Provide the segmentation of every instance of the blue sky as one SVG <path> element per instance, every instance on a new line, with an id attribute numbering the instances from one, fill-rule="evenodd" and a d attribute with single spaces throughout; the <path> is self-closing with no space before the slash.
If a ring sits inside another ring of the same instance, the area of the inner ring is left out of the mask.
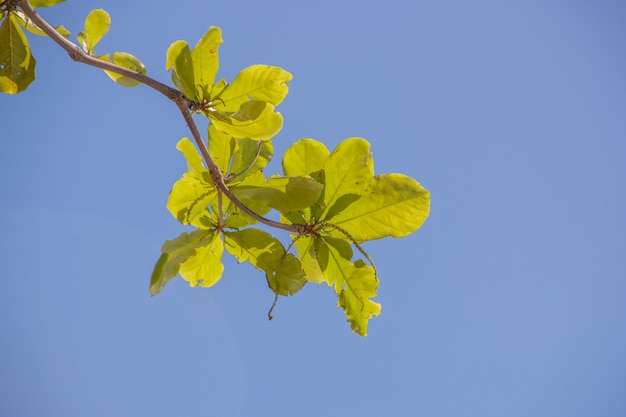
<path id="1" fill-rule="evenodd" d="M 365 245 L 379 267 L 382 316 L 371 320 L 367 339 L 352 334 L 330 288 L 310 284 L 294 297 L 280 299 L 271 323 L 265 315 L 273 300 L 261 272 L 228 260 L 224 277 L 213 289 L 190 288 L 178 278 L 154 299 L 148 295 L 148 281 L 163 242 L 184 230 L 165 209 L 167 194 L 186 166 L 174 144 L 189 132 L 173 104 L 147 88 L 123 89 L 98 70 L 77 64 L 46 38 L 30 38 L 37 63 L 37 81 L 21 96 L 0 96 L 2 123 L 0 146 L 0 335 L 0 416 L 427 416 L 432 417 L 625 416 L 626 336 L 626 197 L 626 122 L 626 4 L 618 1 L 522 1 L 252 2 L 220 3 L 189 0 L 158 6 L 153 2 L 69 2 L 39 13 L 76 34 L 90 9 L 103 7 L 112 15 L 112 30 L 97 48 L 98 53 L 127 51 L 141 58 L 154 78 L 170 82 L 163 65 L 169 43 L 182 38 L 194 44 L 211 24 L 223 28 L 220 75 L 231 80 L 239 70 L 256 63 L 280 65 L 294 74 L 289 96 L 279 108 L 286 122 L 274 141 L 276 156 L 266 173 L 280 172 L 280 154 L 301 136 L 324 141 L 330 149 L 346 137 L 361 136 L 371 141 L 377 173 L 401 172 L 419 180 L 432 194 L 431 216 L 418 232 L 404 239 L 386 239 Z"/>

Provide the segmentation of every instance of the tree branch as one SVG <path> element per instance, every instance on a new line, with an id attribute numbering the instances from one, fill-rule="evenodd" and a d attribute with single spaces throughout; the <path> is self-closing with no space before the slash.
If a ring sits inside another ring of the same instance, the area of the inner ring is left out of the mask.
<path id="1" fill-rule="evenodd" d="M 255 220 L 266 225 L 295 233 L 307 233 L 307 225 L 301 224 L 287 224 L 274 221 L 259 215 L 251 210 L 234 195 L 225 183 L 223 175 L 212 158 L 192 117 L 190 109 L 194 109 L 199 105 L 186 97 L 180 91 L 147 76 L 107 61 L 102 60 L 87 54 L 77 45 L 65 38 L 58 32 L 45 20 L 39 16 L 27 0 L 16 0 L 16 4 L 20 7 L 26 16 L 54 41 L 65 50 L 74 61 L 119 74 L 135 80 L 154 89 L 162 94 L 177 105 L 190 130 L 195 143 L 200 152 L 215 185 L 230 201 L 243 212 Z"/>

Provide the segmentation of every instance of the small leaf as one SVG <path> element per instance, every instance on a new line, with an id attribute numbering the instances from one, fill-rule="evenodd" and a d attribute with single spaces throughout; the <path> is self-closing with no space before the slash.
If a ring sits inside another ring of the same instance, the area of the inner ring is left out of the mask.
<path id="1" fill-rule="evenodd" d="M 333 218 L 332 222 L 349 232 L 352 237 L 360 242 L 391 236 L 396 238 L 403 237 L 416 231 L 424 222 L 428 216 L 430 207 L 430 194 L 418 182 L 411 178 L 401 174 L 384 174 L 373 178 L 361 197 L 349 205 L 348 209 L 342 211 Z M 332 235 L 339 236 L 340 232 Z"/>
<path id="2" fill-rule="evenodd" d="M 120 66 L 145 75 L 147 71 L 143 63 L 139 59 L 128 53 L 122 52 L 115 52 L 112 57 L 112 62 Z M 129 77 L 117 73 L 112 71 L 104 70 L 105 73 L 114 81 L 118 84 L 125 87 L 134 87 L 140 85 L 141 82 Z M 100 58 L 108 60 L 108 54 Z"/>
<path id="3" fill-rule="evenodd" d="M 0 91 L 10 94 L 15 94 L 25 90 L 35 79 L 35 68 L 36 62 L 31 53 L 27 39 L 19 25 L 16 17 L 11 13 L 0 23 Z"/>
<path id="4" fill-rule="evenodd" d="M 178 274 L 181 263 L 185 261 L 194 254 L 197 247 L 201 247 L 207 245 L 214 236 L 215 232 L 203 230 L 197 230 L 190 233 L 183 233 L 176 238 L 165 242 L 162 248 L 162 254 L 154 268 L 149 289 L 152 296 L 158 294 L 167 283 Z"/>
<path id="5" fill-rule="evenodd" d="M 181 263 L 179 271 L 182 278 L 189 282 L 189 285 L 193 287 L 199 285 L 203 287 L 208 287 L 212 286 L 219 281 L 223 274 L 224 266 L 221 261 L 224 246 L 219 233 L 213 232 L 210 242 L 205 245 L 197 246 L 194 253 Z"/>
<path id="6" fill-rule="evenodd" d="M 29 0 L 30 5 L 34 8 L 41 7 L 50 7 L 62 2 L 64 2 L 67 0 Z"/>
<path id="7" fill-rule="evenodd" d="M 191 52 L 191 56 L 193 63 L 195 86 L 199 101 L 205 99 L 210 101 L 210 95 L 209 93 L 213 86 L 219 65 L 218 52 L 219 45 L 223 42 L 221 34 L 221 30 L 217 27 L 211 27 L 199 41 Z"/>
<path id="8" fill-rule="evenodd" d="M 257 229 L 247 229 L 236 232 L 225 232 L 225 242 L 228 252 L 240 262 L 248 261 L 258 269 L 264 271 L 270 288 L 277 294 L 282 296 L 293 295 L 303 287 L 306 281 L 298 260 L 291 254 L 286 253 L 282 244 L 268 233 Z"/>
<path id="9" fill-rule="evenodd" d="M 227 112 L 236 112 L 242 104 L 250 100 L 266 102 L 276 106 L 283 101 L 288 92 L 288 88 L 287 83 L 292 80 L 292 75 L 280 67 L 264 65 L 253 65 L 243 70 L 237 75 L 233 81 L 223 92 L 220 96 L 220 100 L 215 102 L 215 106 L 219 110 Z"/>
<path id="10" fill-rule="evenodd" d="M 166 70 L 172 70 L 172 81 L 180 90 L 184 95 L 192 100 L 197 100 L 194 73 L 194 67 L 188 43 L 182 40 L 178 40 L 170 45 L 167 52 L 166 63 Z"/>
<path id="11" fill-rule="evenodd" d="M 109 14 L 105 11 L 101 9 L 96 9 L 89 13 L 85 21 L 85 24 L 83 32 L 79 33 L 77 37 L 85 52 L 90 55 L 94 55 L 95 51 L 94 49 L 97 44 L 106 34 L 109 29 L 111 21 Z"/>

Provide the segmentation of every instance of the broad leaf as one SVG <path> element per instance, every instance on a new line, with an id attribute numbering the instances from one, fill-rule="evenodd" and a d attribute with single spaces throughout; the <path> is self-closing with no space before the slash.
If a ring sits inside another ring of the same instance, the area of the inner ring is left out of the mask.
<path id="1" fill-rule="evenodd" d="M 50 7 L 62 2 L 64 2 L 67 0 L 29 0 L 30 5 L 34 8 L 41 7 Z"/>
<path id="2" fill-rule="evenodd" d="M 204 177 L 201 173 L 191 173 L 187 172 L 174 185 L 170 193 L 166 206 L 173 216 L 179 220 L 182 224 L 191 224 L 202 229 L 204 225 L 201 221 L 201 216 L 205 214 L 208 205 L 217 205 L 217 193 L 215 187 L 210 184 L 210 179 L 206 179 L 207 172 Z"/>
<path id="3" fill-rule="evenodd" d="M 309 207 L 318 200 L 323 186 L 309 177 L 276 177 L 269 178 L 265 184 L 257 185 L 247 185 L 243 184 L 233 187 L 232 191 L 237 197 L 243 200 L 252 200 L 285 213 L 304 209 Z"/>
<path id="4" fill-rule="evenodd" d="M 178 274 L 181 264 L 195 253 L 196 248 L 204 246 L 210 243 L 215 233 L 211 231 L 203 230 L 197 230 L 190 233 L 183 233 L 175 239 L 166 241 L 162 248 L 162 254 L 155 266 L 151 279 L 150 288 L 150 292 L 153 296 L 159 293 L 168 282 Z"/>
<path id="5" fill-rule="evenodd" d="M 226 250 L 240 262 L 248 261 L 258 269 L 264 271 L 270 288 L 277 294 L 282 296 L 293 295 L 303 287 L 306 281 L 298 260 L 291 254 L 286 253 L 282 244 L 268 233 L 257 229 L 247 229 L 236 232 L 225 233 Z"/>
<path id="6" fill-rule="evenodd" d="M 101 39 L 105 36 L 109 29 L 111 21 L 109 14 L 105 11 L 101 9 L 96 9 L 89 13 L 85 21 L 84 31 L 80 33 L 77 36 L 79 42 L 87 54 L 92 55 L 96 54 L 94 48 Z"/>
<path id="7" fill-rule="evenodd" d="M 325 181 L 324 210 L 322 218 L 337 200 L 342 196 L 346 194 L 351 194 L 360 195 L 369 184 L 374 173 L 373 162 L 369 144 L 367 141 L 361 138 L 350 138 L 341 142 L 324 163 Z"/>
<path id="8" fill-rule="evenodd" d="M 381 305 L 371 300 L 377 293 L 378 281 L 374 269 L 360 260 L 353 263 L 349 260 L 353 253 L 345 240 L 325 237 L 315 240 L 318 261 L 321 269 L 325 274 L 328 285 L 333 286 L 338 296 L 338 305 L 343 308 L 353 331 L 362 336 L 367 336 L 367 324 L 372 315 L 380 315 Z"/>
<path id="9" fill-rule="evenodd" d="M 359 199 L 349 205 L 349 208 L 340 212 L 332 219 L 332 223 L 337 225 L 346 230 L 355 239 L 360 242 L 391 236 L 396 238 L 406 236 L 416 231 L 424 222 L 429 215 L 430 201 L 429 193 L 416 180 L 401 174 L 383 174 L 374 178 Z M 340 232 L 332 234 L 339 236 Z"/>
<path id="10" fill-rule="evenodd" d="M 377 294 L 378 281 L 375 276 L 373 269 L 362 261 L 359 260 L 354 263 L 355 268 L 352 273 L 346 280 L 346 284 L 344 288 L 340 293 L 338 299 L 338 305 L 342 307 L 352 330 L 362 336 L 367 336 L 367 326 L 369 319 L 373 316 L 379 316 L 381 311 L 381 305 L 370 299 Z"/>
<path id="11" fill-rule="evenodd" d="M 288 148 L 283 157 L 282 164 L 284 174 L 288 176 L 295 176 L 310 175 L 322 169 L 330 153 L 324 144 L 313 139 L 304 138 L 299 140 Z"/>
<path id="12" fill-rule="evenodd" d="M 317 251 L 315 247 L 315 238 L 311 236 L 299 236 L 294 242 L 294 246 L 296 250 L 307 281 L 317 283 L 326 282 L 326 278 L 321 268 L 317 255 Z"/>
<path id="13" fill-rule="evenodd" d="M 208 148 L 210 154 L 219 168 L 223 175 L 227 175 L 229 171 L 230 161 L 236 149 L 236 140 L 232 136 L 217 129 L 215 125 L 211 123 L 208 128 Z"/>
<path id="14" fill-rule="evenodd" d="M 219 67 L 218 54 L 218 47 L 223 42 L 220 29 L 216 27 L 210 27 L 191 52 L 191 56 L 193 63 L 195 86 L 198 95 L 199 101 L 203 99 L 210 100 L 210 95 L 209 93 L 212 88 Z"/>
<path id="15" fill-rule="evenodd" d="M 139 59 L 128 53 L 122 52 L 115 52 L 112 57 L 111 62 L 122 67 L 132 70 L 141 74 L 145 75 L 147 71 L 143 63 Z M 139 81 L 112 71 L 104 70 L 105 73 L 114 81 L 118 84 L 125 87 L 134 87 L 141 84 Z M 107 54 L 100 59 L 109 60 L 109 55 Z"/>
<path id="16" fill-rule="evenodd" d="M 280 67 L 264 65 L 253 65 L 241 71 L 232 82 L 219 96 L 219 101 L 215 100 L 215 105 L 216 109 L 226 112 L 236 112 L 242 104 L 250 100 L 254 100 L 266 102 L 276 106 L 282 102 L 288 92 L 288 88 L 287 83 L 292 79 L 292 75 Z"/>
<path id="17" fill-rule="evenodd" d="M 217 283 L 222 276 L 224 268 L 221 259 L 224 248 L 220 233 L 216 232 L 208 232 L 212 234 L 211 239 L 208 244 L 196 247 L 194 253 L 181 263 L 179 271 L 182 278 L 189 282 L 189 285 L 193 287 L 199 285 L 203 287 L 209 287 Z"/>
<path id="18" fill-rule="evenodd" d="M 35 78 L 35 66 L 36 62 L 31 53 L 28 42 L 18 23 L 17 18 L 10 12 L 0 26 L 0 91 L 10 94 L 15 94 L 25 90 Z"/>
<path id="19" fill-rule="evenodd" d="M 278 133 L 282 127 L 283 121 L 282 115 L 274 110 L 274 106 L 268 103 L 259 101 L 248 101 L 243 103 L 237 112 L 231 115 L 227 115 L 217 112 L 209 113 L 213 122 L 219 130 L 228 134 L 236 138 L 248 138 L 256 140 L 268 140 Z"/>

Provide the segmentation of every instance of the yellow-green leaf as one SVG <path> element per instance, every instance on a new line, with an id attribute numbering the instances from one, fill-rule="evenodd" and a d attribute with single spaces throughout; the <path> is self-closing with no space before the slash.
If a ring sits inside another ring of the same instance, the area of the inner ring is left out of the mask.
<path id="1" fill-rule="evenodd" d="M 316 238 L 309 236 L 305 236 L 301 235 L 294 242 L 294 246 L 295 248 L 307 281 L 319 284 L 319 283 L 326 282 L 326 278 L 320 266 L 315 247 L 314 242 Z"/>
<path id="2" fill-rule="evenodd" d="M 224 268 L 221 259 L 223 253 L 224 247 L 220 234 L 216 232 L 209 232 L 213 236 L 208 244 L 200 246 L 196 246 L 193 254 L 180 264 L 179 274 L 193 287 L 199 285 L 203 287 L 209 287 L 217 283 L 222 276 Z"/>
<path id="3" fill-rule="evenodd" d="M 290 212 L 304 209 L 310 206 L 317 201 L 322 190 L 322 185 L 309 177 L 280 177 L 276 176 L 269 178 L 263 185 L 248 185 L 242 184 L 232 188 L 233 193 L 241 200 L 251 200 L 283 212 Z"/>
<path id="4" fill-rule="evenodd" d="M 326 237 L 316 239 L 315 244 L 319 263 L 329 286 L 333 286 L 338 296 L 338 305 L 342 307 L 345 313 L 353 331 L 362 336 L 367 336 L 367 323 L 373 315 L 379 316 L 381 309 L 381 305 L 370 299 L 377 295 L 378 280 L 374 269 L 360 260 L 353 263 L 350 260 L 352 253 L 348 243 L 341 239 L 335 239 Z"/>
<path id="5" fill-rule="evenodd" d="M 292 79 L 292 75 L 280 67 L 265 65 L 252 65 L 239 73 L 228 87 L 223 92 L 220 96 L 220 100 L 215 102 L 216 109 L 227 112 L 234 112 L 238 110 L 243 103 L 249 100 L 255 100 L 267 102 L 275 106 L 281 103 L 284 99 L 288 92 L 288 88 L 287 83 Z"/>
<path id="6" fill-rule="evenodd" d="M 246 229 L 241 231 L 225 233 L 226 250 L 240 262 L 248 261 L 258 269 L 265 272 L 268 285 L 276 294 L 284 296 L 293 295 L 303 287 L 306 281 L 299 262 L 292 254 L 286 253 L 282 244 L 268 233 L 257 229 Z"/>
<path id="7" fill-rule="evenodd" d="M 202 159 L 197 150 L 195 146 L 188 137 L 184 137 L 177 143 L 176 148 L 178 150 L 182 153 L 187 163 L 187 167 L 189 172 L 194 174 L 199 173 L 201 174 L 205 172 L 208 173 L 208 170 L 203 166 Z"/>
<path id="8" fill-rule="evenodd" d="M 231 158 L 236 149 L 236 140 L 229 135 L 217 129 L 215 125 L 211 123 L 208 128 L 208 146 L 209 152 L 215 163 L 216 163 L 223 175 L 227 175 L 229 168 Z"/>
<path id="9" fill-rule="evenodd" d="M 196 248 L 208 245 L 215 234 L 213 231 L 201 230 L 197 230 L 190 233 L 183 233 L 176 238 L 165 242 L 162 248 L 162 254 L 154 268 L 149 289 L 152 296 L 158 294 L 167 283 L 178 274 L 181 263 L 186 260 L 195 253 Z"/>
<path id="10" fill-rule="evenodd" d="M 428 216 L 430 207 L 430 194 L 418 182 L 411 178 L 401 174 L 384 174 L 373 178 L 371 182 L 358 200 L 350 204 L 348 208 L 339 213 L 332 219 L 332 223 L 337 225 L 349 232 L 352 237 L 360 242 L 382 238 L 387 236 L 398 237 L 403 237 L 416 231 L 424 222 Z M 340 236 L 340 232 L 334 232 L 333 235 Z"/>
<path id="11" fill-rule="evenodd" d="M 105 10 L 97 9 L 89 13 L 85 21 L 85 24 L 83 32 L 79 33 L 77 37 L 79 42 L 82 46 L 84 51 L 88 54 L 92 55 L 96 54 L 94 48 L 101 39 L 105 36 L 109 29 L 111 21 L 109 14 Z"/>
<path id="12" fill-rule="evenodd" d="M 210 94 L 219 66 L 218 51 L 219 45 L 223 42 L 221 34 L 221 30 L 217 27 L 210 27 L 203 37 L 199 41 L 191 52 L 191 56 L 193 63 L 195 86 L 197 95 L 200 100 L 204 99 L 209 100 Z"/>
<path id="13" fill-rule="evenodd" d="M 29 0 L 30 5 L 34 8 L 41 7 L 50 7 L 62 2 L 64 2 L 67 0 Z"/>
<path id="14" fill-rule="evenodd" d="M 374 173 L 373 161 L 369 144 L 365 139 L 359 138 L 349 138 L 340 143 L 326 160 L 324 165 L 325 179 L 324 209 L 322 218 L 342 196 L 347 194 L 360 195 L 370 183 Z"/>
<path id="15" fill-rule="evenodd" d="M 206 227 L 202 221 L 202 217 L 207 210 L 207 206 L 217 204 L 217 193 L 215 187 L 209 182 L 210 180 L 198 173 L 194 174 L 189 172 L 184 174 L 182 178 L 175 183 L 170 193 L 166 206 L 172 215 L 184 224 L 190 224 L 200 228 Z"/>
<path id="16" fill-rule="evenodd" d="M 193 100 L 197 100 L 194 71 L 194 65 L 191 55 L 191 51 L 186 41 L 179 40 L 172 43 L 168 49 L 166 59 L 166 70 L 172 70 L 172 81 L 180 90 L 184 95 Z"/>
<path id="17" fill-rule="evenodd" d="M 324 144 L 313 139 L 303 138 L 298 141 L 289 147 L 283 156 L 282 165 L 284 174 L 288 176 L 293 176 L 310 175 L 322 169 L 330 153 Z"/>
<path id="18" fill-rule="evenodd" d="M 230 177 L 242 178 L 264 168 L 269 162 L 273 155 L 273 144 L 269 141 L 260 141 L 247 138 L 236 138 L 236 150 L 232 155 L 230 166 Z"/>
<path id="19" fill-rule="evenodd" d="M 111 61 L 117 65 L 145 75 L 147 71 L 143 63 L 137 58 L 129 53 L 121 52 L 115 52 L 112 56 Z M 125 87 L 134 87 L 141 84 L 140 82 L 134 79 L 117 73 L 112 71 L 104 70 L 105 73 L 114 81 L 118 84 Z M 100 58 L 108 60 L 109 56 L 108 54 Z"/>
<path id="20" fill-rule="evenodd" d="M 274 110 L 274 106 L 264 102 L 254 101 L 249 101 L 242 104 L 242 105 L 237 113 L 229 115 L 218 113 L 208 113 L 212 121 L 218 129 L 236 138 L 248 138 L 256 140 L 268 140 L 278 133 L 282 127 L 283 121 L 282 115 Z"/>
<path id="21" fill-rule="evenodd" d="M 13 12 L 17 18 L 21 26 L 25 28 L 29 32 L 36 35 L 41 36 L 46 36 L 48 35 L 44 32 L 36 25 L 20 10 L 17 10 Z M 53 28 L 59 33 L 66 38 L 69 38 L 70 33 L 64 26 L 60 25 Z"/>
<path id="22" fill-rule="evenodd" d="M 19 25 L 16 17 L 11 12 L 0 24 L 0 91 L 10 94 L 15 94 L 25 90 L 35 78 L 35 66 L 36 62 L 31 53 L 27 39 Z"/>
<path id="23" fill-rule="evenodd" d="M 381 305 L 370 299 L 377 294 L 378 281 L 372 268 L 360 260 L 357 260 L 352 274 L 347 278 L 345 287 L 340 293 L 338 299 L 338 305 L 342 307 L 353 332 L 355 332 L 362 336 L 367 336 L 367 326 L 369 319 L 373 316 L 379 316 L 381 311 Z"/>

